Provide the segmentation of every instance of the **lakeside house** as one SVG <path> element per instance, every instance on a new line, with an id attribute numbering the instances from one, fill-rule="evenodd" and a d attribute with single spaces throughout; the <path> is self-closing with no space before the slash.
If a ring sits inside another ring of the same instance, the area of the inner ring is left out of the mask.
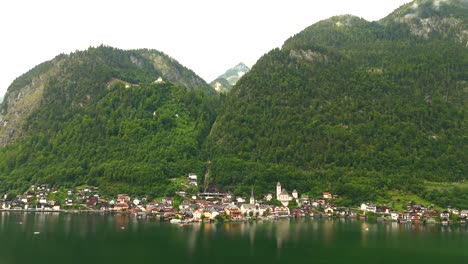
<path id="1" fill-rule="evenodd" d="M 130 202 L 131 198 L 129 195 L 125 194 L 118 194 L 116 202 L 119 203 L 126 203 Z"/>
<path id="2" fill-rule="evenodd" d="M 236 205 L 230 204 L 225 207 L 225 211 L 226 215 L 230 216 L 232 220 L 233 219 L 241 219 L 243 215 L 242 214 L 241 210 Z"/>
<path id="3" fill-rule="evenodd" d="M 362 203 L 360 207 L 360 210 L 364 212 L 370 212 L 375 213 L 377 212 L 377 208 L 375 204 L 366 203 Z"/>
<path id="4" fill-rule="evenodd" d="M 240 208 L 241 212 L 242 215 L 247 216 L 251 214 L 254 215 L 256 215 L 257 211 L 257 207 L 255 205 L 251 204 L 242 204 Z"/>

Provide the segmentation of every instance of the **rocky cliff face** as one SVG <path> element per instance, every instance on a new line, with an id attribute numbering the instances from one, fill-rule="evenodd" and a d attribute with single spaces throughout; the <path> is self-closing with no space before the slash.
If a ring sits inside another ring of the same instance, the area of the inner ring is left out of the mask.
<path id="1" fill-rule="evenodd" d="M 64 61 L 64 56 L 60 56 L 50 61 L 42 64 L 15 80 L 9 88 L 1 104 L 0 111 L 0 146 L 4 146 L 9 143 L 15 141 L 21 136 L 26 120 L 39 106 L 44 93 L 44 89 L 47 84 L 48 79 L 56 75 L 59 71 Z"/>
<path id="2" fill-rule="evenodd" d="M 148 50 L 142 51 L 142 56 L 150 61 L 155 69 L 158 69 L 163 77 L 168 81 L 174 83 L 178 83 L 188 88 L 201 88 L 211 90 L 206 82 L 192 71 L 181 65 L 173 59 L 161 53 Z M 177 67 L 174 66 L 177 65 Z"/>
<path id="3" fill-rule="evenodd" d="M 404 24 L 408 27 L 412 35 L 425 38 L 427 39 L 432 36 L 440 36 L 444 38 L 452 38 L 466 46 L 468 46 L 468 33 L 465 13 L 468 6 L 468 0 L 418 0 L 407 4 L 399 8 L 382 21 L 387 24 L 390 23 Z"/>

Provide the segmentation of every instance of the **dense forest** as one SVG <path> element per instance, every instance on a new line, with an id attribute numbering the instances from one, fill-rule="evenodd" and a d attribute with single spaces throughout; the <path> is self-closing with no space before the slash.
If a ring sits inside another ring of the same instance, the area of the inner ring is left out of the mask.
<path id="1" fill-rule="evenodd" d="M 87 107 L 70 117 L 54 115 L 50 122 L 42 122 L 48 119 L 46 115 L 58 112 L 53 109 L 41 110 L 31 117 L 28 130 L 35 131 L 24 138 L 20 143 L 9 145 L 0 152 L 0 168 L 2 175 L 1 190 L 21 189 L 33 182 L 45 182 L 53 185 L 70 186 L 85 184 L 100 186 L 103 191 L 109 193 L 127 192 L 141 194 L 150 193 L 160 195 L 169 195 L 166 191 L 169 179 L 185 175 L 187 171 L 201 173 L 206 169 L 201 157 L 200 149 L 215 117 L 214 108 L 216 101 L 208 98 L 204 93 L 168 84 L 150 84 L 133 87 L 129 89 L 125 88 L 123 83 L 117 82 L 111 87 L 109 93 L 93 105 Z"/>
<path id="2" fill-rule="evenodd" d="M 22 192 L 32 183 L 47 183 L 57 186 L 97 185 L 106 193 L 148 194 L 154 197 L 173 194 L 175 190 L 168 187 L 173 179 L 193 172 L 203 176 L 207 171 L 210 190 L 232 191 L 236 194 L 247 195 L 253 185 L 257 196 L 274 190 L 276 180 L 289 190 L 295 189 L 314 198 L 326 190 L 340 196 L 336 202 L 342 205 L 353 205 L 366 201 L 391 201 L 397 196 L 412 194 L 437 205 L 468 208 L 467 166 L 468 162 L 466 108 L 468 77 L 468 59 L 466 27 L 468 10 L 465 0 L 446 1 L 435 7 L 432 1 L 419 0 L 403 6 L 382 20 L 371 22 L 352 16 L 338 16 L 316 23 L 286 41 L 283 46 L 264 55 L 237 83 L 228 94 L 216 94 L 212 88 L 192 72 L 162 53 L 150 50 L 123 51 L 104 46 L 57 57 L 40 65 L 16 80 L 10 87 L 0 108 L 0 121 L 6 124 L 0 130 L 0 142 L 9 142 L 0 151 L 0 192 Z"/>
<path id="3" fill-rule="evenodd" d="M 222 103 L 223 108 L 214 126 L 209 145 L 212 152 L 214 183 L 239 189 L 239 179 L 247 186 L 253 184 L 260 190 L 272 188 L 272 183 L 279 179 L 288 188 L 317 195 L 324 189 L 345 196 L 345 203 L 354 204 L 367 200 L 386 199 L 390 190 L 414 193 L 445 206 L 452 204 L 467 206 L 468 189 L 451 189 L 442 195 L 439 190 L 425 188 L 425 181 L 462 182 L 467 179 L 466 95 L 468 75 L 468 53 L 464 41 L 460 41 L 457 30 L 440 32 L 437 27 L 443 28 L 443 17 L 449 15 L 455 25 L 466 24 L 466 13 L 452 12 L 467 7 L 443 5 L 437 10 L 426 4 L 415 9 L 410 4 L 396 11 L 405 16 L 411 11 L 419 16 L 408 22 L 395 19 L 371 22 L 353 16 L 338 16 L 315 24 L 285 42 L 282 48 L 273 50 L 261 58 L 247 75 L 241 79 Z M 411 25 L 419 19 L 434 19 L 431 34 L 420 36 Z"/>
<path id="4" fill-rule="evenodd" d="M 32 84 L 39 73 L 44 73 L 60 61 L 58 73 L 46 75 L 43 96 L 40 100 L 39 107 L 29 115 L 21 128 L 22 138 L 0 150 L 0 192 L 15 190 L 20 192 L 33 183 L 47 183 L 60 186 L 76 186 L 82 184 L 99 185 L 103 191 L 112 194 L 123 192 L 138 194 L 149 193 L 160 196 L 169 194 L 167 188 L 169 179 L 184 175 L 188 172 L 202 173 L 205 168 L 201 155 L 202 146 L 216 117 L 215 108 L 219 101 L 211 87 L 202 81 L 201 87 L 188 88 L 162 80 L 154 82 L 157 78 L 166 76 L 141 55 L 151 51 L 123 51 L 107 47 L 98 47 L 66 56 L 62 55 L 50 62 L 42 64 L 15 81 L 9 89 L 10 95 L 22 86 Z M 186 74 L 191 72 L 175 63 L 175 70 Z M 3 109 L 14 108 L 14 103 L 2 105 Z M 194 80 L 197 76 L 187 76 L 189 80 Z M 152 52 L 158 56 L 162 53 Z"/>

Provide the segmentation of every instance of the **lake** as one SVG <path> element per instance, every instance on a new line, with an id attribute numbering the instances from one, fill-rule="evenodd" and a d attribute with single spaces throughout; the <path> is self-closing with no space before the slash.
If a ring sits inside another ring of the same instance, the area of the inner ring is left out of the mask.
<path id="1" fill-rule="evenodd" d="M 274 221 L 215 223 L 193 223 L 186 226 L 181 226 L 155 220 L 141 220 L 129 215 L 0 212 L 0 264 L 35 263 L 78 263 L 82 264 L 97 263 L 286 263 L 462 263 L 468 263 L 468 227 L 457 225 L 445 226 L 437 225 L 382 223 L 369 223 L 358 220 L 298 219 L 285 219 Z"/>

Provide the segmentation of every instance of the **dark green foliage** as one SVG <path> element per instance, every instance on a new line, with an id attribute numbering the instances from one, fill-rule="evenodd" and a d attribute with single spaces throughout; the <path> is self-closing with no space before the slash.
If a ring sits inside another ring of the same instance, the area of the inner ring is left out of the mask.
<path id="1" fill-rule="evenodd" d="M 346 203 L 357 203 L 384 197 L 387 190 L 394 189 L 424 195 L 423 180 L 455 182 L 467 180 L 467 154 L 465 90 L 468 77 L 468 51 L 458 37 L 435 31 L 428 37 L 414 35 L 407 24 L 396 22 L 370 22 L 350 16 L 336 17 L 317 23 L 287 41 L 281 49 L 276 49 L 263 56 L 246 76 L 242 78 L 223 102 L 223 110 L 214 126 L 210 142 L 215 159 L 213 165 L 218 185 L 233 188 L 235 184 L 255 185 L 260 189 L 272 190 L 277 179 L 289 189 L 314 193 L 319 189 L 332 191 L 343 196 Z M 441 17 L 447 16 L 445 7 L 437 14 Z M 462 17 L 458 11 L 456 16 L 466 22 L 466 11 Z M 461 205 L 461 199 L 452 199 L 453 204 Z M 245 188 L 236 186 L 237 190 L 246 193 Z M 435 197 L 444 206 L 450 204 Z M 438 196 L 446 197 L 452 195 L 445 193 Z"/>
<path id="2" fill-rule="evenodd" d="M 283 47 L 269 52 L 234 87 L 228 95 L 209 96 L 214 93 L 204 82 L 200 83 L 191 71 L 176 63 L 169 67 L 170 58 L 156 51 L 142 50 L 125 52 L 106 47 L 102 47 L 55 58 L 62 61 L 57 73 L 48 76 L 41 105 L 26 121 L 21 141 L 0 150 L 0 192 L 13 189 L 22 190 L 31 183 L 45 183 L 67 186 L 84 184 L 99 185 L 103 191 L 113 194 L 120 192 L 157 196 L 172 195 L 175 191 L 170 179 L 194 172 L 203 176 L 209 163 L 210 188 L 248 195 L 253 185 L 256 196 L 273 191 L 277 180 L 289 190 L 295 189 L 314 198 L 326 190 L 340 196 L 339 204 L 347 207 L 366 201 L 385 200 L 391 191 L 415 194 L 440 206 L 468 207 L 467 188 L 430 189 L 424 182 L 462 182 L 467 180 L 468 170 L 466 89 L 468 81 L 468 54 L 466 46 L 467 1 L 452 0 L 449 5 L 445 0 L 436 9 L 431 1 L 421 0 L 416 10 L 411 2 L 381 21 L 373 22 L 350 16 L 336 17 L 319 22 L 286 41 Z M 53 66 L 52 62 L 43 64 L 17 79 L 9 89 L 9 94 L 30 83 L 36 75 L 45 73 Z M 152 84 L 160 76 L 173 83 Z M 1 104 L 4 111 L 9 107 Z"/>
<path id="3" fill-rule="evenodd" d="M 202 146 L 216 117 L 215 110 L 218 99 L 201 90 L 190 89 L 168 83 L 152 84 L 156 76 L 160 76 L 157 70 L 143 59 L 138 60 L 140 51 L 130 51 L 130 55 L 126 52 L 104 47 L 82 52 L 74 53 L 63 64 L 61 68 L 62 73 L 49 78 L 45 86 L 43 99 L 40 108 L 31 115 L 27 121 L 22 140 L 0 150 L 0 192 L 15 189 L 21 191 L 32 183 L 47 183 L 59 186 L 73 186 L 83 184 L 99 185 L 103 191 L 111 194 L 126 192 L 131 194 L 172 195 L 167 188 L 170 178 L 183 176 L 192 171 L 201 175 L 205 168 L 201 155 Z M 139 61 L 137 66 L 130 58 Z"/>
<path id="4" fill-rule="evenodd" d="M 210 98 L 202 93 L 167 84 L 154 84 L 133 87 L 129 89 L 116 87 L 95 104 L 83 108 L 80 112 L 70 116 L 66 122 L 60 119 L 50 119 L 47 125 L 35 115 L 28 130 L 36 132 L 24 138 L 22 143 L 8 146 L 0 152 L 0 171 L 2 179 L 2 190 L 21 188 L 28 182 L 45 182 L 56 185 L 63 186 L 87 183 L 101 186 L 103 190 L 112 193 L 123 192 L 143 194 L 148 193 L 160 195 L 174 195 L 166 193 L 169 178 L 182 176 L 189 172 L 204 173 L 204 162 L 200 160 L 200 149 L 215 117 L 213 109 L 216 98 Z"/>

